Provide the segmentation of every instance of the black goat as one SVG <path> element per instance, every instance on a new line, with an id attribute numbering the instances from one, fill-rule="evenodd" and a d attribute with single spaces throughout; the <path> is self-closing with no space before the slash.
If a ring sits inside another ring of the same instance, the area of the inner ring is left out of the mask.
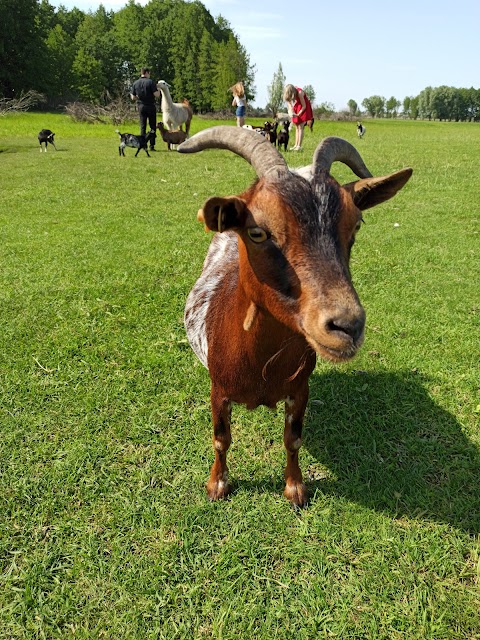
<path id="1" fill-rule="evenodd" d="M 57 151 L 54 140 L 55 133 L 48 129 L 42 129 L 38 134 L 38 138 L 40 146 L 40 153 L 43 149 L 42 144 L 46 144 L 45 145 L 44 151 L 47 152 L 48 143 L 52 144 Z"/>
<path id="2" fill-rule="evenodd" d="M 278 148 L 284 147 L 284 151 L 286 152 L 288 147 L 289 139 L 289 134 L 290 120 L 284 120 L 281 125 L 281 128 L 278 134 L 277 139 Z"/>
<path id="3" fill-rule="evenodd" d="M 117 128 L 116 133 L 120 135 L 119 155 L 125 156 L 124 149 L 126 147 L 136 148 L 135 158 L 137 156 L 141 149 L 144 149 L 148 157 L 151 157 L 147 148 L 150 141 L 154 144 L 155 142 L 156 134 L 154 130 L 150 130 L 146 135 L 136 135 L 128 133 L 121 133 Z"/>
<path id="4" fill-rule="evenodd" d="M 264 124 L 264 129 L 266 133 L 266 137 L 275 147 L 277 143 L 277 130 L 278 124 L 276 121 L 273 123 L 267 120 Z"/>

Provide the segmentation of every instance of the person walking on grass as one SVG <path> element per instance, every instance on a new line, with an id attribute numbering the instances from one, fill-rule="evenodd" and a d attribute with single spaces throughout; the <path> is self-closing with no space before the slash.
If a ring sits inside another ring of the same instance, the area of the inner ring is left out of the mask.
<path id="1" fill-rule="evenodd" d="M 141 77 L 134 82 L 130 96 L 131 99 L 138 102 L 138 108 L 140 124 L 140 134 L 146 137 L 146 126 L 148 121 L 151 130 L 156 131 L 156 117 L 157 111 L 156 109 L 155 98 L 161 95 L 154 82 L 150 77 L 150 69 L 144 66 L 141 70 Z M 150 141 L 150 151 L 155 151 L 156 134 Z"/>

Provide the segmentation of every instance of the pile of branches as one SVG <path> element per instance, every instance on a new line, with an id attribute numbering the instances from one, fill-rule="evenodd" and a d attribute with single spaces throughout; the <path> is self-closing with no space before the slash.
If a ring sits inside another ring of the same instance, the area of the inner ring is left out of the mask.
<path id="1" fill-rule="evenodd" d="M 229 120 L 235 117 L 234 115 L 234 111 L 224 109 L 226 110 L 219 110 L 214 112 L 210 112 L 198 114 L 198 118 L 208 120 L 212 119 L 219 120 Z"/>
<path id="2" fill-rule="evenodd" d="M 135 114 L 133 104 L 125 98 L 121 96 L 111 100 L 105 104 L 97 104 L 78 102 L 68 103 L 65 108 L 66 113 L 74 120 L 79 122 L 83 122 L 119 125 L 128 120 L 132 120 Z"/>
<path id="3" fill-rule="evenodd" d="M 46 102 L 46 99 L 44 95 L 34 90 L 31 90 L 26 92 L 22 92 L 19 97 L 9 98 L 0 98 L 0 116 L 4 116 L 9 113 L 13 113 L 27 111 L 40 103 Z"/>

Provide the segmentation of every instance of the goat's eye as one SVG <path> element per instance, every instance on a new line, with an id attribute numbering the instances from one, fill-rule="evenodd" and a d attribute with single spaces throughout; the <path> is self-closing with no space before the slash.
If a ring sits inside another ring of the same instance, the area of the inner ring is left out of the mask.
<path id="1" fill-rule="evenodd" d="M 249 237 L 253 242 L 257 243 L 261 243 L 267 240 L 269 236 L 267 232 L 263 229 L 259 227 L 253 227 L 247 229 L 247 233 Z"/>

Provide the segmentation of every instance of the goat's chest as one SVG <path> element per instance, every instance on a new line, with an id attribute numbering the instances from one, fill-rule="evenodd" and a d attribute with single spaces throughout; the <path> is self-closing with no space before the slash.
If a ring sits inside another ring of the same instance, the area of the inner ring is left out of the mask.
<path id="1" fill-rule="evenodd" d="M 261 405 L 272 407 L 289 396 L 294 397 L 299 388 L 303 388 L 315 366 L 316 358 L 315 354 L 301 335 L 292 333 L 288 328 L 278 323 L 270 317 L 266 323 L 264 314 L 260 311 L 250 331 L 246 332 L 242 327 L 233 329 L 222 344 L 221 336 L 226 333 L 213 333 L 209 346 L 208 365 L 213 385 L 221 389 L 227 398 L 239 404 L 245 404 L 249 410 Z"/>

